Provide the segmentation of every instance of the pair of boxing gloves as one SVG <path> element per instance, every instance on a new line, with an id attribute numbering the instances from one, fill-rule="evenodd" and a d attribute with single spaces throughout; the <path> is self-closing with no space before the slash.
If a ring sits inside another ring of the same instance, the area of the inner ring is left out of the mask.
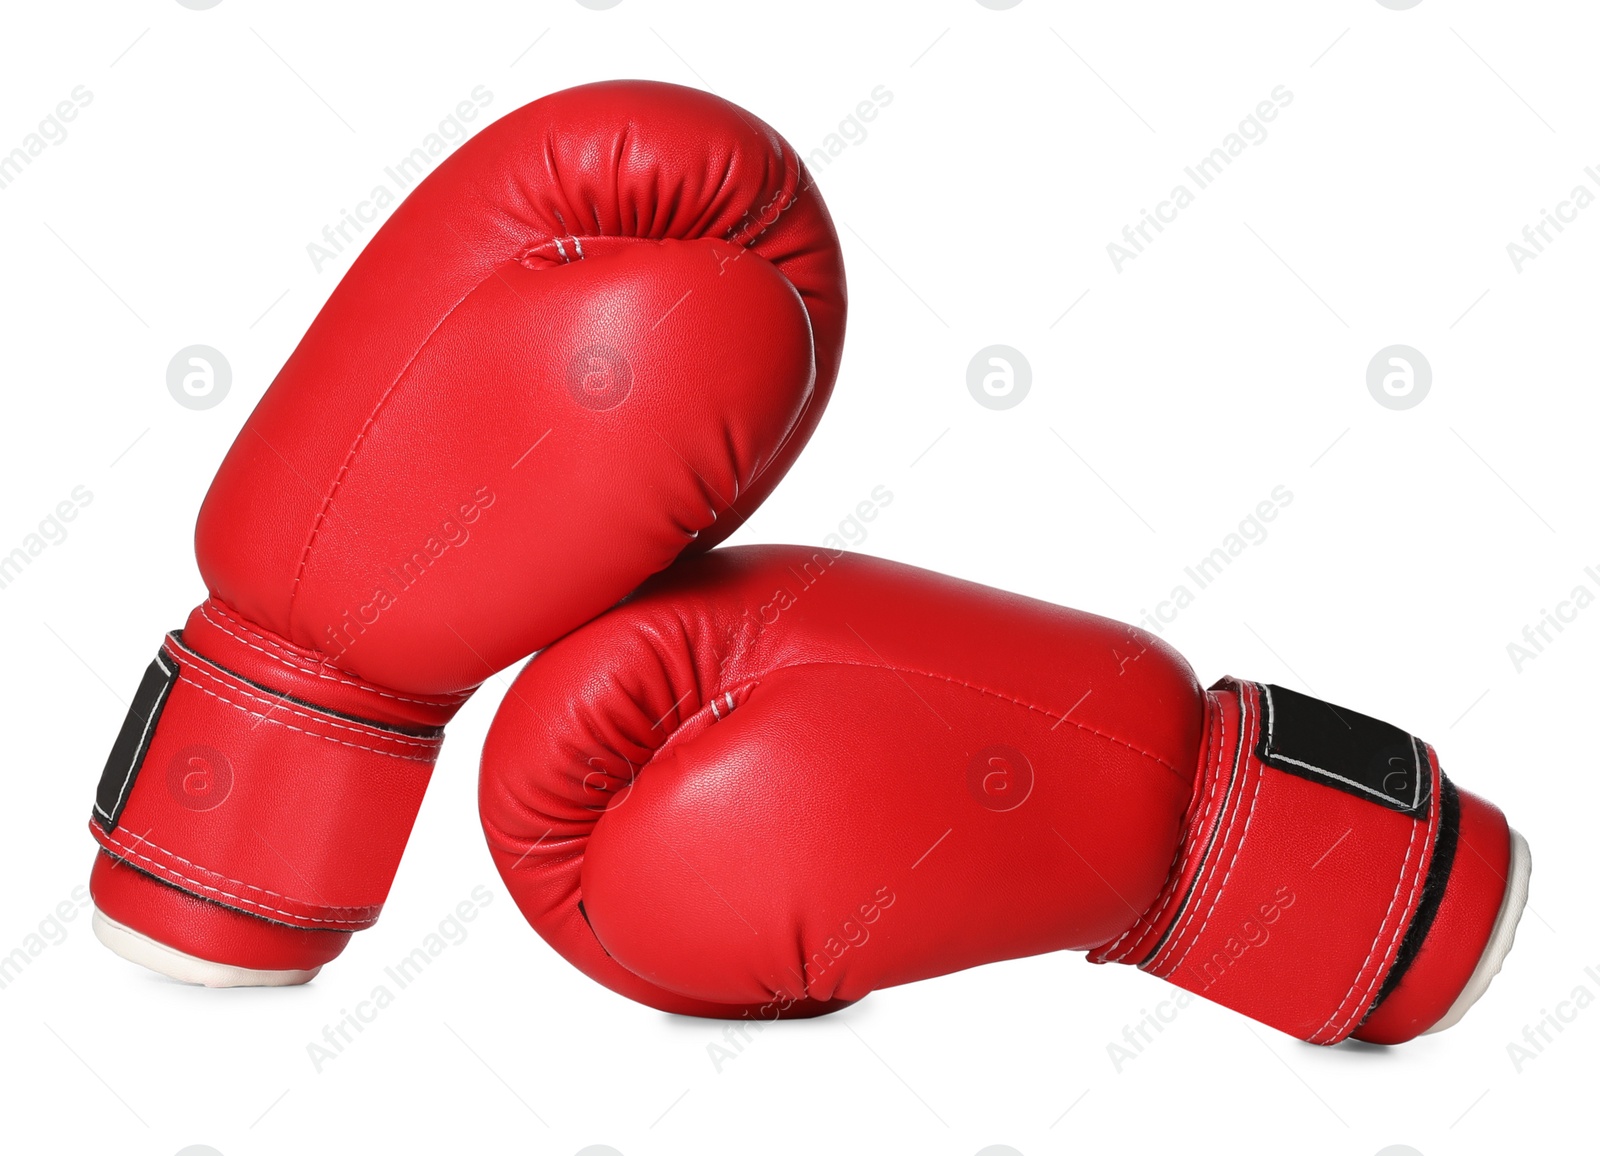
<path id="1" fill-rule="evenodd" d="M 1451 785 L 1431 747 L 1396 727 L 1279 687 L 1227 679 L 1204 691 L 1180 656 L 1139 629 L 911 568 L 827 549 L 752 547 L 712 550 L 773 490 L 814 429 L 837 374 L 846 312 L 842 258 L 829 216 L 793 149 L 749 113 L 692 89 L 632 82 L 585 86 L 538 101 L 489 126 L 422 183 L 367 245 L 245 425 L 202 504 L 195 544 L 209 596 L 164 643 L 141 683 L 103 773 L 89 827 L 100 846 L 91 877 L 96 935 L 117 953 L 175 978 L 213 986 L 304 983 L 379 916 L 450 717 L 487 676 L 538 650 L 501 705 L 484 752 L 479 803 L 492 857 L 522 912 L 555 950 L 610 989 L 672 1013 L 770 1019 L 824 1014 L 881 988 L 996 960 L 1070 948 L 1139 967 L 1305 1040 L 1398 1042 L 1456 1021 L 1500 968 L 1527 893 L 1528 850 L 1494 806 Z"/>

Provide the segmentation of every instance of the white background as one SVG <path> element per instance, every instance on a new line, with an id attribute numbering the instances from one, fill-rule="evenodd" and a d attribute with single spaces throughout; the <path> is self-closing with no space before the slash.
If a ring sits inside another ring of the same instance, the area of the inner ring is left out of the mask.
<path id="1" fill-rule="evenodd" d="M 0 193 L 5 420 L 0 451 L 0 554 L 18 546 L 79 485 L 93 500 L 0 596 L 7 761 L 0 955 L 20 946 L 88 877 L 92 786 L 144 665 L 203 592 L 191 555 L 192 518 L 221 455 L 349 261 L 314 268 L 305 247 L 480 84 L 496 117 L 555 88 L 634 75 L 706 87 L 753 110 L 809 155 L 881 84 L 893 101 L 817 174 L 846 249 L 852 301 L 846 354 L 833 405 L 790 477 L 736 540 L 818 542 L 879 484 L 895 494 L 858 549 L 1135 621 L 1280 484 L 1293 503 L 1166 631 L 1207 683 L 1226 673 L 1282 682 L 1399 723 L 1435 743 L 1456 782 L 1501 804 L 1535 851 L 1531 905 L 1504 973 L 1460 1027 L 1395 1049 L 1313 1048 L 1199 1002 L 1118 1071 L 1107 1046 L 1173 990 L 1135 970 L 1042 956 L 876 994 L 838 1017 L 770 1028 L 717 1070 L 708 1053 L 723 1025 L 664 1017 L 602 990 L 549 951 L 514 910 L 484 849 L 474 801 L 477 750 L 506 680 L 489 684 L 456 719 L 384 918 L 307 988 L 214 992 L 165 983 L 102 950 L 80 914 L 0 992 L 0 1123 L 8 1149 L 169 1153 L 200 1143 L 226 1153 L 464 1150 L 651 1153 L 1079 1151 L 1093 1149 L 1452 1153 L 1583 1147 L 1600 1050 L 1600 1011 L 1587 1007 L 1520 1066 L 1507 1048 L 1581 986 L 1600 998 L 1594 891 L 1596 608 L 1589 608 L 1519 671 L 1506 647 L 1600 566 L 1594 522 L 1595 314 L 1600 207 L 1583 212 L 1518 272 L 1506 248 L 1600 164 L 1593 10 L 1581 5 L 1266 3 L 1134 5 L 820 2 L 783 6 L 659 1 L 331 5 L 237 0 L 193 12 L 170 0 L 8 5 L 0 33 L 0 154 L 19 144 L 79 84 L 93 95 L 71 126 Z M 457 944 L 320 1073 L 306 1048 L 481 884 L 493 898 Z M 1106 248 L 1281 84 L 1293 97 L 1268 130 L 1120 273 Z M 233 390 L 216 409 L 182 409 L 165 388 L 168 360 L 193 342 L 216 346 L 233 365 Z M 1017 348 L 1032 366 L 1032 392 L 1009 411 L 982 408 L 965 387 L 969 359 L 996 342 Z M 1433 389 L 1415 409 L 1386 409 L 1367 391 L 1367 362 L 1394 342 L 1423 351 Z"/>

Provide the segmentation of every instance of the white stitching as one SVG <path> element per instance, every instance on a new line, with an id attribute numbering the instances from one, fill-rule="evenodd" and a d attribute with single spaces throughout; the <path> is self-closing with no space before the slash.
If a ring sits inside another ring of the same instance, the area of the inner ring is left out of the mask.
<path id="1" fill-rule="evenodd" d="M 497 275 L 497 270 L 492 268 L 449 308 L 438 320 L 395 377 L 376 400 L 361 429 L 357 434 L 322 503 L 301 553 L 299 564 L 290 592 L 285 618 L 292 619 L 295 603 L 326 517 L 379 416 L 396 392 L 407 379 L 418 360 L 457 311 L 486 285 L 490 278 Z M 247 419 L 246 428 L 252 428 Z"/>
<path id="2" fill-rule="evenodd" d="M 315 714 L 286 705 L 286 697 L 259 694 L 246 684 L 222 676 L 214 672 L 230 673 L 201 660 L 187 665 L 188 672 L 201 674 L 228 688 L 260 702 L 272 704 L 272 709 L 261 717 L 268 717 L 281 710 L 318 723 L 381 741 L 390 741 L 400 745 L 437 749 L 442 741 L 439 737 L 425 738 L 405 735 L 359 724 L 349 725 L 319 713 Z M 184 675 L 184 667 L 180 666 L 180 680 Z M 199 659 L 191 651 L 189 657 Z"/>
<path id="3" fill-rule="evenodd" d="M 283 910 L 246 897 L 232 894 L 198 880 L 192 879 L 168 865 L 144 855 L 125 845 L 114 833 L 101 831 L 105 841 L 121 854 L 148 864 L 151 868 L 198 889 L 290 919 L 307 922 L 361 926 L 369 926 L 376 919 L 382 905 L 346 906 L 304 904 L 308 907 L 319 907 L 324 910 L 373 912 L 370 916 L 360 919 L 341 919 L 311 915 Z M 264 894 L 274 896 L 283 901 L 299 903 L 303 901 L 223 876 L 145 840 L 146 844 L 166 855 L 199 871 L 207 871 L 227 883 Z"/>
<path id="4" fill-rule="evenodd" d="M 1343 1019 L 1342 1027 L 1333 1033 L 1334 1038 L 1339 1038 L 1371 991 L 1378 977 L 1378 968 L 1374 973 L 1361 1002 L 1347 1014 L 1341 1011 L 1361 981 L 1361 977 L 1376 956 L 1378 945 L 1384 936 L 1384 930 L 1394 912 L 1394 906 L 1405 883 L 1419 829 L 1432 826 L 1414 823 L 1405 859 L 1393 894 L 1368 953 L 1358 969 L 1346 994 L 1337 1004 L 1328 1018 L 1315 1035 L 1322 1035 L 1336 1019 Z M 1406 901 L 1408 909 L 1422 877 L 1420 870 L 1413 879 L 1412 890 Z M 1396 922 L 1395 931 L 1390 937 L 1390 948 L 1398 940 L 1404 921 Z M 1424 840 L 1424 858 L 1432 833 Z M 1388 955 L 1387 947 L 1383 954 Z"/>
<path id="5" fill-rule="evenodd" d="M 1178 846 L 1173 852 L 1173 860 L 1166 870 L 1170 884 L 1160 910 L 1151 917 L 1148 910 L 1111 944 L 1101 951 L 1101 960 L 1119 965 L 1135 947 L 1131 942 L 1120 954 L 1110 955 L 1124 939 L 1136 932 L 1148 932 L 1158 926 L 1173 902 L 1184 889 L 1179 868 L 1184 852 L 1185 832 L 1179 835 Z M 1206 741 L 1206 770 L 1211 770 L 1211 783 L 1206 788 L 1205 796 L 1195 817 L 1201 824 L 1211 812 L 1211 802 L 1222 779 L 1222 754 L 1227 748 L 1227 713 L 1218 703 L 1218 742 L 1216 746 L 1216 759 L 1211 758 L 1211 740 Z"/>
<path id="6" fill-rule="evenodd" d="M 1374 959 L 1379 961 L 1394 949 L 1405 929 L 1405 919 L 1396 919 L 1394 932 L 1389 938 L 1389 945 L 1378 954 L 1378 938 L 1374 938 L 1373 947 L 1350 983 L 1350 989 L 1339 1002 L 1340 1008 L 1354 991 L 1356 983 Z M 1382 975 L 1382 967 L 1373 967 L 1373 978 L 1367 981 L 1362 996 L 1350 1009 L 1343 1023 L 1333 1034 L 1340 1039 L 1355 1025 L 1355 1018 L 1363 1009 Z M 1405 907 L 1409 911 L 1424 878 L 1421 867 L 1422 861 L 1426 860 L 1430 842 L 1434 841 L 1434 830 L 1429 822 L 1426 836 L 1422 837 L 1422 853 L 1418 860 L 1418 871 L 1411 876 L 1411 894 L 1406 896 Z M 1400 897 L 1400 882 L 1405 882 L 1406 871 L 1411 865 L 1411 846 L 1416 840 L 1416 828 L 1421 828 L 1422 823 L 1414 823 L 1410 842 L 1406 843 L 1405 863 L 1400 870 L 1400 881 L 1395 884 L 1394 898 L 1389 899 L 1389 911 L 1384 912 L 1384 922 L 1389 922 L 1389 917 L 1394 911 L 1395 900 Z M 1382 938 L 1382 924 L 1378 924 L 1378 937 Z"/>
<path id="7" fill-rule="evenodd" d="M 294 699 L 287 693 L 262 693 L 241 677 L 189 648 L 176 639 L 170 639 L 176 660 L 180 655 L 185 661 L 179 663 L 181 679 L 184 669 L 200 672 L 213 680 L 261 702 L 273 704 L 269 714 L 281 709 L 305 718 L 383 741 L 388 740 L 407 745 L 437 745 L 442 742 L 442 733 L 429 736 L 408 735 L 379 723 L 371 723 L 358 718 L 351 719 L 355 726 L 336 721 L 336 712 Z M 290 701 L 309 706 L 308 712 L 284 704 Z"/>
<path id="8" fill-rule="evenodd" d="M 1247 839 L 1260 786 L 1264 778 L 1264 768 L 1257 765 L 1254 785 L 1249 803 L 1245 805 L 1246 819 L 1228 866 L 1215 891 L 1199 928 L 1184 947 L 1181 955 L 1164 971 L 1157 973 L 1164 976 L 1176 973 L 1194 946 L 1201 938 L 1218 904 Z M 1253 737 L 1246 732 L 1245 720 L 1247 688 L 1240 686 L 1241 732 L 1236 774 L 1239 766 L 1249 767 L 1248 753 L 1254 749 Z M 1237 821 L 1238 809 L 1230 820 L 1230 830 Z M 1259 724 L 1259 714 L 1251 719 L 1252 728 Z M 1174 932 L 1174 943 L 1181 937 L 1182 932 Z M 1192 907 L 1187 921 L 1192 922 Z M 1213 860 L 1213 876 L 1217 860 Z"/>
<path id="9" fill-rule="evenodd" d="M 1425 824 L 1413 822 L 1407 852 L 1394 893 L 1365 959 L 1356 973 L 1346 994 L 1336 1005 L 1327 1020 L 1312 1038 L 1312 1042 L 1326 1031 L 1335 1020 L 1342 1020 L 1340 1028 L 1334 1031 L 1330 1043 L 1342 1038 L 1361 1008 L 1365 1004 L 1377 982 L 1382 969 L 1376 969 L 1361 1000 L 1347 1013 L 1341 1012 L 1361 981 L 1361 977 L 1378 953 L 1378 946 L 1384 935 L 1384 930 L 1393 914 L 1409 869 L 1419 830 L 1425 830 L 1427 834 L 1424 840 L 1422 858 L 1426 859 L 1428 846 L 1432 839 L 1435 824 L 1431 820 Z M 1413 878 L 1411 891 L 1405 906 L 1410 908 L 1425 875 L 1419 868 Z M 1400 937 L 1405 921 L 1397 921 L 1388 946 L 1382 954 L 1386 957 Z"/>
<path id="10" fill-rule="evenodd" d="M 261 653 L 292 670 L 335 682 L 353 689 L 385 698 L 417 705 L 444 708 L 454 705 L 452 702 L 412 698 L 388 692 L 358 680 L 296 663 L 280 654 L 253 644 L 227 625 L 213 617 L 210 608 L 214 605 L 220 614 L 250 635 L 270 644 L 274 641 L 266 635 L 251 628 L 245 621 L 231 613 L 212 599 L 199 606 L 202 616 L 215 627 L 244 645 Z M 456 692 L 439 698 L 452 699 L 465 697 L 471 692 Z"/>
<path id="11" fill-rule="evenodd" d="M 1395 802 L 1394 798 L 1386 793 L 1318 766 L 1272 751 L 1270 755 L 1273 759 L 1292 764 L 1314 772 L 1321 776 L 1342 783 L 1386 804 L 1391 804 Z M 1420 782 L 1418 788 L 1414 793 L 1413 801 L 1407 806 L 1407 810 L 1414 810 L 1420 798 Z"/>
<path id="12" fill-rule="evenodd" d="M 1250 718 L 1245 697 L 1248 690 L 1240 683 L 1236 693 L 1240 715 L 1240 726 L 1231 768 L 1211 838 L 1182 908 L 1162 941 L 1139 968 L 1164 977 L 1176 971 L 1176 965 L 1166 967 L 1163 963 L 1177 953 L 1207 894 L 1211 879 L 1216 874 L 1240 812 L 1240 797 L 1246 788 L 1243 781 L 1250 765 L 1246 742 Z"/>
<path id="13" fill-rule="evenodd" d="M 376 911 L 382 904 L 339 905 L 312 903 L 262 887 L 228 877 L 221 873 L 197 863 L 154 843 L 147 838 L 142 838 L 142 843 L 192 869 L 209 874 L 224 882 L 287 902 L 300 904 L 308 908 L 353 912 L 364 911 Z M 118 845 L 119 849 L 133 850 L 122 842 L 115 832 L 103 832 L 109 841 Z"/>
<path id="14" fill-rule="evenodd" d="M 352 689 L 399 701 L 425 706 L 449 707 L 451 702 L 408 697 L 392 693 L 355 679 L 294 662 L 282 655 L 253 644 L 227 625 L 212 616 L 210 606 L 217 605 L 220 614 L 252 636 L 269 643 L 274 642 L 271 638 L 250 628 L 243 620 L 231 614 L 216 603 L 209 601 L 200 607 L 202 615 L 214 626 L 243 644 L 296 671 L 339 683 Z M 455 692 L 449 695 L 439 696 L 440 700 L 462 697 L 471 692 Z"/>
<path id="15" fill-rule="evenodd" d="M 789 663 L 774 668 L 774 672 L 800 669 L 809 666 L 844 666 L 867 670 L 879 670 L 914 674 L 960 686 L 991 696 L 1057 720 L 1057 725 L 1066 722 L 1078 729 L 1123 746 L 1153 761 L 1175 775 L 1181 774 L 1169 761 L 1128 741 L 1117 736 L 1074 721 L 1028 702 L 951 676 L 881 662 L 873 663 L 840 659 L 818 659 L 802 662 Z"/>
<path id="16" fill-rule="evenodd" d="M 1110 954 L 1130 936 L 1156 928 L 1177 896 L 1184 891 L 1181 874 L 1176 873 L 1185 848 L 1184 841 L 1181 837 L 1168 873 L 1171 885 L 1159 910 L 1151 917 L 1148 912 L 1115 941 L 1099 952 L 1104 962 L 1122 962 L 1135 945 L 1131 943 L 1119 954 Z M 1218 728 L 1215 746 L 1216 758 L 1212 758 L 1213 745 L 1209 740 L 1206 745 L 1207 767 L 1212 773 L 1211 780 L 1196 819 L 1202 823 L 1211 811 L 1211 806 L 1220 782 L 1225 778 L 1221 765 L 1226 747 L 1226 730 L 1227 712 L 1219 701 L 1217 707 Z"/>
<path id="17" fill-rule="evenodd" d="M 222 680 L 198 667 L 190 666 L 185 670 L 180 668 L 179 681 L 186 681 L 198 691 L 211 696 L 252 716 L 298 732 L 346 746 L 376 754 L 431 764 L 436 761 L 439 745 L 437 739 L 427 743 L 416 744 L 432 751 L 430 755 L 415 755 L 386 750 L 346 740 L 298 727 L 270 715 L 254 711 L 247 707 L 209 689 L 188 677 L 188 672 L 201 673 L 226 687 L 243 691 L 243 687 L 237 687 Z M 329 720 L 320 720 L 313 716 L 289 707 L 280 707 L 290 713 L 333 726 L 342 726 Z M 395 736 L 394 741 L 409 741 Z M 354 727 L 340 727 L 343 729 L 355 731 Z M 251 692 L 244 691 L 247 695 Z"/>

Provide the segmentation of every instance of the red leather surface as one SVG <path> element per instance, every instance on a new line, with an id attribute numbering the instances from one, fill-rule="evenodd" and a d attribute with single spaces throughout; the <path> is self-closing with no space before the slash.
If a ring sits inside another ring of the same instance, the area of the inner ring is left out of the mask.
<path id="1" fill-rule="evenodd" d="M 681 563 L 623 606 L 555 644 L 527 667 L 506 699 L 485 746 L 480 802 L 491 851 L 518 905 L 544 937 L 587 973 L 616 990 L 665 1010 L 738 1016 L 775 1004 L 792 1016 L 891 985 L 999 959 L 1104 942 L 1150 904 L 1166 876 L 1190 792 L 1204 715 L 1202 694 L 1188 666 L 1160 641 L 1122 624 L 883 561 L 791 547 L 744 547 Z"/>
<path id="2" fill-rule="evenodd" d="M 846 306 L 841 256 L 829 216 L 794 151 L 759 120 L 708 93 L 648 82 L 612 82 L 553 94 L 491 124 L 420 184 L 366 246 L 248 420 L 218 472 L 198 519 L 195 551 L 212 597 L 190 617 L 183 639 L 202 658 L 169 699 L 117 835 L 98 829 L 103 844 L 171 884 L 270 919 L 307 926 L 363 925 L 377 912 L 420 799 L 430 760 L 399 761 L 391 747 L 422 753 L 404 739 L 377 737 L 360 720 L 400 726 L 441 725 L 481 680 L 600 612 L 687 548 L 701 549 L 730 533 L 778 482 L 820 418 L 838 368 Z M 167 798 L 161 761 L 192 741 L 219 750 L 233 767 L 234 792 L 225 805 L 197 813 Z M 122 922 L 162 940 L 172 903 L 125 885 L 104 896 Z M 361 740 L 345 747 L 312 736 L 348 726 Z M 243 939 L 222 935 L 239 950 L 223 962 L 256 967 Z"/>
<path id="3" fill-rule="evenodd" d="M 491 853 L 519 908 L 555 950 L 609 988 L 666 1011 L 730 1017 L 815 1014 L 879 988 L 1006 958 L 1061 949 L 1092 950 L 1092 959 L 1134 963 L 1300 1038 L 1331 1044 L 1351 1034 L 1374 1003 L 1419 906 L 1441 823 L 1438 762 L 1427 749 L 1432 803 L 1420 819 L 1260 762 L 1261 688 L 1229 679 L 1203 694 L 1186 664 L 1160 641 L 1128 626 L 887 562 L 796 547 L 741 547 L 680 562 L 622 605 L 544 650 L 519 676 L 489 732 L 480 779 L 480 806 Z M 1464 793 L 1461 859 L 1485 859 L 1451 873 L 1445 904 L 1407 977 L 1362 1031 L 1406 1039 L 1439 1019 L 1481 954 L 1504 884 L 1504 820 Z"/>

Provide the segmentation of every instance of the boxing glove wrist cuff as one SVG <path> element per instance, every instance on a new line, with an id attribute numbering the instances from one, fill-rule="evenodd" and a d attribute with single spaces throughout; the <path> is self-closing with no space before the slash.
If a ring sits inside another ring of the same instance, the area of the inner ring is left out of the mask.
<path id="1" fill-rule="evenodd" d="M 440 747 L 443 721 L 455 710 L 457 695 L 434 699 L 398 695 L 306 658 L 291 645 L 252 627 L 214 601 L 199 608 L 184 631 L 171 633 L 143 678 L 103 772 L 89 829 L 111 857 L 181 892 L 260 919 L 301 929 L 352 931 L 372 925 L 382 907 Z"/>
<path id="2" fill-rule="evenodd" d="M 1285 689 L 1229 679 L 1207 694 L 1207 735 L 1183 834 L 1167 882 L 1151 907 L 1125 933 L 1091 952 L 1093 962 L 1127 962 L 1311 1043 L 1333 1044 L 1354 1034 L 1383 1043 L 1408 1039 L 1442 1020 L 1465 988 L 1496 927 L 1511 865 L 1509 832 L 1499 811 L 1448 783 L 1430 746 L 1387 723 Z"/>

